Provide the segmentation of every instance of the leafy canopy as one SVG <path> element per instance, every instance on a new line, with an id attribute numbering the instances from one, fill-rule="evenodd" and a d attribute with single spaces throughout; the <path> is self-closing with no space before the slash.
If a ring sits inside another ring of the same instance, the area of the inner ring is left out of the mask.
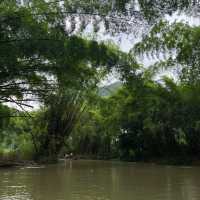
<path id="1" fill-rule="evenodd" d="M 62 9 L 59 5 L 51 4 L 42 0 L 38 1 L 31 1 L 30 6 L 22 6 L 18 5 L 13 1 L 2 1 L 0 4 L 0 58 L 0 102 L 13 102 L 21 106 L 26 105 L 26 102 L 32 94 L 31 100 L 41 100 L 56 89 L 65 85 L 68 87 L 73 87 L 80 90 L 84 90 L 90 86 L 95 85 L 98 80 L 97 72 L 101 68 L 108 71 L 115 66 L 119 66 L 123 63 L 127 63 L 122 53 L 118 50 L 107 46 L 102 43 L 91 41 L 75 36 L 69 35 L 66 29 L 65 18 Z"/>

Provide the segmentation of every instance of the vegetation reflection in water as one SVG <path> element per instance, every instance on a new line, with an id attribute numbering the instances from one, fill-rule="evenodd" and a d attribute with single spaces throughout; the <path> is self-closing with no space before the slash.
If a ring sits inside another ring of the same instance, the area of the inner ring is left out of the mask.
<path id="1" fill-rule="evenodd" d="M 3 200 L 81 200 L 155 200 L 198 200 L 200 197 L 200 193 L 199 189 L 200 185 L 199 167 L 188 167 L 162 166 L 147 164 L 140 164 L 116 162 L 94 161 L 66 161 L 68 162 L 55 165 L 49 165 L 45 167 L 37 168 L 21 168 L 8 170 L 6 169 L 0 171 L 0 199 Z"/>

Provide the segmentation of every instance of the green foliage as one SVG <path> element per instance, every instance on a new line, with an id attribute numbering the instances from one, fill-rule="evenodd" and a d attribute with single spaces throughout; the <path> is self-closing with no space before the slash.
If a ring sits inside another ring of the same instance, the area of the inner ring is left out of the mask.
<path id="1" fill-rule="evenodd" d="M 37 154 L 38 157 L 45 157 L 51 159 L 55 159 L 56 161 L 58 155 L 62 149 L 65 144 L 65 141 L 69 136 L 77 122 L 84 108 L 84 103 L 82 99 L 80 92 L 79 93 L 75 90 L 68 90 L 63 91 L 51 96 L 46 104 L 47 108 L 44 112 L 42 118 L 41 128 L 45 127 L 44 131 L 36 135 L 37 141 L 39 141 L 39 146 Z"/>
<path id="2" fill-rule="evenodd" d="M 199 70 L 200 62 L 199 51 L 200 27 L 194 27 L 181 23 L 170 23 L 163 21 L 157 22 L 166 14 L 171 14 L 182 9 L 188 10 L 193 6 L 190 1 L 163 1 L 155 0 L 151 1 L 139 0 L 140 11 L 133 10 L 137 1 L 132 1 L 133 5 L 128 5 L 130 0 L 100 1 L 65 0 L 63 6 L 59 6 L 59 2 L 47 2 L 43 0 L 34 0 L 24 6 L 18 5 L 13 1 L 1 1 L 0 6 L 0 120 L 0 155 L 6 159 L 10 157 L 17 159 L 36 159 L 56 160 L 61 152 L 72 151 L 76 154 L 83 154 L 98 158 L 114 158 L 118 157 L 124 160 L 144 160 L 159 159 L 167 157 L 193 157 L 200 158 L 200 119 L 200 75 Z M 130 20 L 134 16 L 141 20 L 146 19 L 151 25 L 156 21 L 151 30 L 133 49 L 132 54 L 123 53 L 115 46 L 85 39 L 75 34 L 77 27 L 77 16 L 80 21 L 79 34 L 93 19 L 94 31 L 98 31 L 101 22 L 113 33 L 118 31 L 127 32 Z M 119 73 L 122 85 L 113 89 L 115 91 L 109 95 L 99 95 L 97 86 L 102 77 L 114 69 Z M 161 54 L 166 56 L 165 60 L 159 61 L 144 72 L 134 57 L 138 54 L 145 54 L 159 58 Z M 43 103 L 42 108 L 37 111 L 28 113 L 9 108 L 2 104 L 9 102 L 18 104 L 21 108 L 31 101 L 38 101 Z M 158 74 L 160 69 L 166 70 L 173 66 L 179 71 L 177 83 L 166 77 L 160 82 L 153 81 L 153 76 Z M 66 27 L 66 18 L 70 24 L 70 31 Z"/>
<path id="3" fill-rule="evenodd" d="M 133 0 L 113 0 L 109 1 L 91 0 L 87 1 L 83 0 L 69 1 L 71 0 L 65 0 L 64 3 L 66 11 L 70 13 L 82 14 L 84 18 L 84 14 L 88 15 L 95 18 L 96 17 L 92 15 L 97 15 L 102 16 L 102 18 L 106 16 L 116 16 L 115 14 L 127 16 L 131 14 L 133 16 L 138 17 L 138 15 L 140 15 L 147 19 L 148 21 L 152 22 L 164 17 L 165 13 L 171 15 L 177 11 L 190 11 L 192 7 L 199 6 L 198 1 L 182 0 L 165 0 L 167 1 L 159 0 L 150 0 L 152 1 L 144 0 L 137 0 L 139 1 Z M 135 11 L 134 8 L 135 6 L 139 6 L 140 10 Z M 131 5 L 132 6 L 127 6 L 127 5 Z M 120 16 L 118 19 L 120 20 Z M 101 19 L 102 21 L 105 19 Z M 98 22 L 98 20 L 95 21 Z"/>
<path id="4" fill-rule="evenodd" d="M 134 152 L 135 160 L 157 158 L 182 156 L 183 157 L 187 156 L 198 155 L 199 147 L 198 143 L 192 143 L 194 135 L 197 140 L 199 132 L 194 129 L 195 125 L 198 121 L 199 106 L 197 103 L 199 96 L 197 90 L 199 90 L 199 86 L 193 86 L 191 87 L 183 84 L 179 85 L 176 84 L 169 79 L 165 79 L 164 84 L 152 83 L 145 83 L 142 88 L 135 90 L 128 90 L 129 96 L 124 97 L 125 101 L 121 117 L 122 133 L 120 137 L 120 148 L 122 152 L 122 158 L 129 159 L 133 159 L 131 155 L 129 156 L 130 149 Z"/>
<path id="5" fill-rule="evenodd" d="M 115 47 L 106 45 L 95 41 L 90 41 L 68 33 L 65 26 L 66 17 L 64 9 L 67 7 L 61 7 L 56 3 L 49 3 L 43 0 L 32 1 L 24 6 L 19 5 L 12 1 L 2 1 L 0 4 L 0 18 L 1 22 L 0 27 L 0 63 L 1 67 L 0 72 L 0 102 L 2 113 L 6 113 L 6 107 L 2 106 L 1 103 L 5 103 L 9 102 L 14 103 L 22 108 L 32 101 L 38 101 L 44 103 L 45 109 L 37 114 L 34 113 L 35 120 L 23 120 L 17 115 L 7 117 L 18 117 L 16 121 L 11 120 L 10 124 L 3 131 L 3 137 L 2 142 L 6 148 L 21 152 L 33 153 L 37 156 L 43 156 L 56 158 L 59 152 L 62 148 L 65 140 L 71 132 L 77 121 L 85 103 L 89 98 L 103 74 L 110 71 L 114 66 L 119 71 L 123 71 L 123 66 L 130 67 L 130 62 L 128 56 L 120 51 Z M 2 120 L 2 128 L 5 121 L 6 120 Z M 41 118 L 42 122 L 36 124 Z M 22 116 L 27 114 L 21 112 Z M 68 3 L 73 4 L 73 2 Z"/>
<path id="6" fill-rule="evenodd" d="M 200 49 L 199 50 L 200 27 L 191 27 L 188 25 L 181 23 L 176 23 L 171 24 L 166 22 L 161 21 L 153 27 L 149 35 L 147 36 L 140 42 L 134 47 L 134 52 L 138 54 L 144 54 L 152 56 L 157 56 L 158 59 L 161 55 L 165 55 L 167 57 L 163 60 L 159 61 L 148 69 L 148 74 L 154 75 L 159 73 L 159 71 L 168 69 L 173 68 L 177 69 L 179 72 L 179 78 L 182 82 L 193 85 L 198 83 L 200 79 L 199 67 L 200 63 L 199 55 Z"/>
<path id="7" fill-rule="evenodd" d="M 33 1 L 28 7 L 18 6 L 13 3 L 4 1 L 0 3 L 0 16 L 1 20 L 0 31 L 0 63 L 1 67 L 0 72 L 0 102 L 11 102 L 22 106 L 27 104 L 27 94 L 33 95 L 32 101 L 39 100 L 43 101 L 54 90 L 64 84 L 73 87 L 81 87 L 86 88 L 95 82 L 97 77 L 95 73 L 99 67 L 109 70 L 111 67 L 119 65 L 119 57 L 122 53 L 101 43 L 94 41 L 88 41 L 77 36 L 69 35 L 65 27 L 65 17 L 60 6 L 48 3 L 42 0 L 38 1 Z"/>
<path id="8" fill-rule="evenodd" d="M 77 154 L 89 156 L 96 158 L 102 158 L 106 159 L 114 157 L 117 157 L 117 136 L 119 133 L 119 129 L 118 118 L 119 114 L 118 112 L 119 102 L 114 99 L 114 97 L 102 97 L 96 96 L 85 111 L 83 113 L 80 119 L 72 133 L 67 143 L 71 145 L 71 151 Z"/>
<path id="9" fill-rule="evenodd" d="M 194 158 L 199 159 L 200 142 L 199 127 L 199 114 L 200 109 L 199 104 L 200 99 L 199 92 L 199 85 L 188 86 L 183 83 L 177 84 L 170 79 L 165 77 L 161 83 L 144 79 L 137 79 L 137 85 L 133 85 L 129 82 L 115 94 L 107 98 L 98 97 L 98 102 L 95 98 L 95 104 L 90 106 L 90 110 L 86 110 L 80 120 L 68 141 L 70 146 L 70 150 L 77 154 L 89 155 L 90 157 L 101 158 L 114 158 L 119 157 L 123 160 L 135 161 L 142 160 L 158 160 L 174 158 L 181 162 L 192 160 Z"/>
<path id="10" fill-rule="evenodd" d="M 9 116 L 11 112 L 11 108 L 10 110 L 7 106 L 3 105 L 0 104 L 0 132 L 3 128 L 7 127 L 6 126 L 9 122 Z M 1 135 L 0 133 L 0 137 L 1 139 Z"/>
<path id="11" fill-rule="evenodd" d="M 144 0 L 139 0 L 140 8 L 141 6 L 141 11 L 146 18 L 150 21 L 156 21 L 160 18 L 161 18 L 166 14 L 172 15 L 174 12 L 179 11 L 185 11 L 189 10 L 189 8 L 196 5 L 196 4 L 198 5 L 199 4 L 195 1 L 193 1 L 194 3 L 192 6 L 192 2 L 189 0 L 175 0 L 177 1 L 172 0 L 168 0 L 164 1 L 160 0 L 150 0 L 152 1 Z"/>
<path id="12" fill-rule="evenodd" d="M 12 115 L 14 116 L 10 118 L 7 116 L 9 120 L 9 121 L 3 129 L 2 127 L 0 141 L 1 157 L 0 159 L 17 160 L 29 160 L 33 158 L 35 153 L 35 149 L 32 141 L 32 137 L 30 133 L 31 129 L 31 119 L 25 117 L 20 117 Z M 19 113 L 22 115 L 20 116 L 23 116 L 23 113 Z"/>

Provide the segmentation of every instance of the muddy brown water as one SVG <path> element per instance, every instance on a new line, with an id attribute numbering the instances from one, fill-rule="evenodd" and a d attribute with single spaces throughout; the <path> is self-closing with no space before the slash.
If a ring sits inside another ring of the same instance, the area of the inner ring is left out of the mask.
<path id="1" fill-rule="evenodd" d="M 150 164 L 145 164 L 99 161 L 85 161 L 67 161 L 59 164 L 36 167 L 15 168 L 5 169 L 0 169 L 0 200 L 200 200 L 200 167 L 188 167 L 166 166 L 162 166 Z"/>

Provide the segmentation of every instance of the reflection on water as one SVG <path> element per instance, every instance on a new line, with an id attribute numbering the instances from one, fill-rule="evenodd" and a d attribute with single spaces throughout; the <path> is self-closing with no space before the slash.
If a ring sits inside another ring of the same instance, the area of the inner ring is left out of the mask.
<path id="1" fill-rule="evenodd" d="M 161 166 L 145 164 L 124 163 L 120 162 L 87 161 L 86 161 L 68 161 L 68 162 L 56 165 L 52 165 L 39 168 L 4 169 L 0 169 L 0 200 L 134 200 L 200 200 L 200 168 L 196 167 L 183 167 Z"/>

